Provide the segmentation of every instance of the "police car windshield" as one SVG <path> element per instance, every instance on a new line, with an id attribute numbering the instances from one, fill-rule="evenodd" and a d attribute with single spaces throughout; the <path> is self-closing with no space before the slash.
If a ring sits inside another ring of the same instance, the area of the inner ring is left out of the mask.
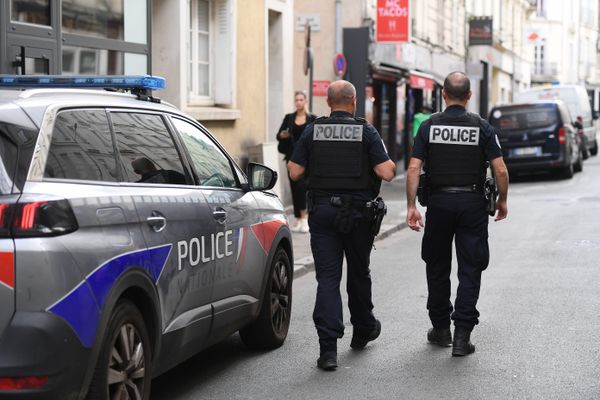
<path id="1" fill-rule="evenodd" d="M 558 113 L 555 104 L 542 104 L 538 105 L 527 105 L 503 108 L 499 108 L 493 111 L 491 115 L 490 122 L 494 127 L 498 127 L 502 130 L 512 130 L 544 127 L 554 125 L 558 123 Z"/>

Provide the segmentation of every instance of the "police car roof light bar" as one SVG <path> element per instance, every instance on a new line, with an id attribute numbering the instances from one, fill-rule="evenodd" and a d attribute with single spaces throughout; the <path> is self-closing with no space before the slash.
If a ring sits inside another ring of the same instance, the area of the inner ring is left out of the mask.
<path id="1" fill-rule="evenodd" d="M 145 92 L 149 90 L 159 90 L 166 88 L 166 80 L 162 77 L 146 75 L 134 76 L 79 76 L 57 75 L 42 75 L 38 76 L 16 75 L 0 75 L 0 87 L 27 88 L 102 88 L 130 90 L 136 93 Z"/>

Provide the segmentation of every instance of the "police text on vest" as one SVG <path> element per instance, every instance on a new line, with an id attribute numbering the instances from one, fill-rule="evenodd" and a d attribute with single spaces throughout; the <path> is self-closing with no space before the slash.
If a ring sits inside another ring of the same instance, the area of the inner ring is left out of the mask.
<path id="1" fill-rule="evenodd" d="M 467 126 L 452 126 L 432 125 L 430 129 L 429 139 L 429 143 L 466 145 L 479 145 L 479 127 Z"/>
<path id="2" fill-rule="evenodd" d="M 314 124 L 313 140 L 326 141 L 355 141 L 362 142 L 363 126 L 364 125 L 332 124 Z"/>

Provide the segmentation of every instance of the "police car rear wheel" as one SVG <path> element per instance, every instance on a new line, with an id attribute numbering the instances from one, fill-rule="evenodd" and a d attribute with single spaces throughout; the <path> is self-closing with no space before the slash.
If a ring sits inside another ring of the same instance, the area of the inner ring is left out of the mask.
<path id="1" fill-rule="evenodd" d="M 116 306 L 110 321 L 105 339 L 100 352 L 94 375 L 87 398 L 89 400 L 128 399 L 142 400 L 149 399 L 151 375 L 151 355 L 150 340 L 141 314 L 135 305 L 128 301 L 121 301 Z"/>
<path id="2" fill-rule="evenodd" d="M 287 336 L 290 322 L 292 298 L 292 267 L 288 256 L 284 249 L 279 248 L 275 254 L 271 265 L 269 279 L 264 295 L 261 310 L 258 319 L 248 326 L 240 330 L 240 335 L 243 342 L 248 346 L 253 348 L 268 349 L 273 349 L 281 346 L 284 342 Z"/>

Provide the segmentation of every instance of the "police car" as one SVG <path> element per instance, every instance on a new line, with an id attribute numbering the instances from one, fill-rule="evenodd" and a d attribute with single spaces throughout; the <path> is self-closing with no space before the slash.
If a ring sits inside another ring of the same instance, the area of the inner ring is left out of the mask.
<path id="1" fill-rule="evenodd" d="M 278 175 L 266 166 L 250 163 L 246 175 L 203 126 L 173 107 L 152 97 L 150 91 L 164 87 L 164 79 L 150 76 L 130 77 L 0 76 L 0 185 L 0 398 L 45 399 L 149 399 L 151 379 L 210 345 L 238 331 L 245 344 L 269 350 L 284 344 L 290 320 L 293 269 L 291 235 L 281 201 L 271 192 Z"/>

